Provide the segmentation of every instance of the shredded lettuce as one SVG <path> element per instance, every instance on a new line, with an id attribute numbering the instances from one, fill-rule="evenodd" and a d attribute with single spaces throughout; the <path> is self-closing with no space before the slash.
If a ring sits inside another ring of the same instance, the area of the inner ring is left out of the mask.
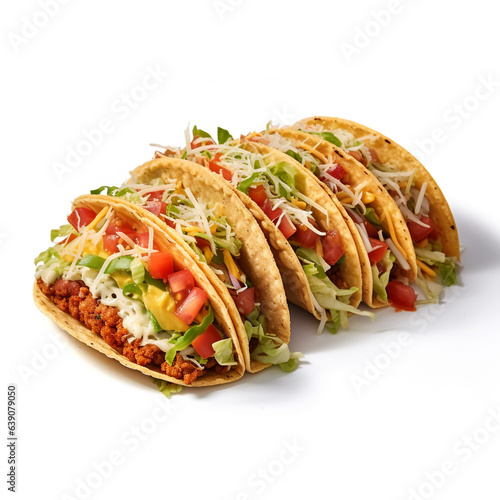
<path id="1" fill-rule="evenodd" d="M 380 274 L 377 264 L 372 266 L 373 288 L 374 293 L 383 301 L 386 302 L 388 301 L 386 288 L 388 284 L 391 270 L 395 261 L 394 255 L 388 249 L 379 263 L 383 267 L 384 271 Z"/>
<path id="2" fill-rule="evenodd" d="M 50 238 L 52 242 L 54 242 L 56 238 L 63 237 L 67 237 L 72 234 L 77 235 L 78 235 L 78 233 L 73 227 L 71 224 L 60 225 L 59 229 L 55 229 L 51 230 L 51 234 Z"/>
<path id="3" fill-rule="evenodd" d="M 415 252 L 417 257 L 422 261 L 430 265 L 435 265 L 438 263 L 445 263 L 446 259 L 446 255 L 442 252 L 432 250 L 430 244 L 423 248 L 415 247 Z"/>
<path id="4" fill-rule="evenodd" d="M 62 248 L 61 245 L 55 245 L 42 252 L 36 257 L 34 261 L 35 265 L 42 263 L 46 265 L 50 263 L 53 263 L 59 260 L 62 260 L 58 251 Z"/>
<path id="5" fill-rule="evenodd" d="M 49 248 L 43 252 L 41 252 L 34 262 L 37 266 L 37 270 L 36 275 L 40 276 L 43 271 L 49 268 L 57 275 L 55 276 L 60 276 L 69 268 L 69 264 L 60 257 L 59 250 L 63 247 L 60 245 L 56 245 Z"/>
<path id="6" fill-rule="evenodd" d="M 298 352 L 294 353 L 290 353 L 288 345 L 272 334 L 266 333 L 266 323 L 264 315 L 261 316 L 257 307 L 247 316 L 244 324 L 249 342 L 253 338 L 258 339 L 258 345 L 251 353 L 252 359 L 265 363 L 273 364 L 277 364 L 285 371 L 292 371 L 297 367 L 299 359 L 303 357 L 302 353 Z"/>
<path id="7" fill-rule="evenodd" d="M 425 296 L 427 300 L 419 300 L 415 303 L 420 304 L 431 303 L 435 303 L 439 302 L 440 295 L 443 289 L 442 285 L 432 280 L 425 277 L 422 272 L 420 268 L 417 268 L 417 276 L 415 280 L 415 284 L 421 289 Z"/>
<path id="8" fill-rule="evenodd" d="M 229 366 L 237 364 L 234 358 L 233 348 L 233 344 L 231 338 L 227 338 L 213 343 L 212 346 L 215 352 L 214 356 L 219 365 L 224 366 Z"/>
<path id="9" fill-rule="evenodd" d="M 446 259 L 445 263 L 437 263 L 438 269 L 438 275 L 440 279 L 444 286 L 451 286 L 457 284 L 457 279 L 455 269 L 455 265 L 450 259 Z"/>
<path id="10" fill-rule="evenodd" d="M 434 248 L 430 243 L 424 248 L 415 247 L 416 256 L 422 261 L 431 266 L 437 266 L 437 273 L 439 278 L 444 286 L 451 286 L 457 284 L 457 279 L 455 269 L 455 259 L 446 256 L 443 252 L 433 249 Z"/>
<path id="11" fill-rule="evenodd" d="M 374 314 L 367 311 L 362 311 L 354 307 L 349 304 L 349 298 L 358 290 L 355 286 L 345 290 L 340 289 L 330 280 L 319 262 L 319 258 L 314 251 L 307 251 L 308 249 L 298 248 L 296 254 L 303 263 L 303 269 L 306 275 L 312 293 L 320 306 L 330 311 L 332 318 L 331 323 L 328 327 L 330 331 L 338 329 L 338 323 L 345 328 L 348 320 L 348 313 L 371 317 L 370 318 L 374 319 Z"/>
<path id="12" fill-rule="evenodd" d="M 175 384 L 162 380 L 151 377 L 151 379 L 155 384 L 160 392 L 161 392 L 168 398 L 170 398 L 172 394 L 178 393 L 182 390 L 182 386 L 180 385 Z"/>
<path id="13" fill-rule="evenodd" d="M 295 190 L 295 177 L 298 171 L 296 167 L 295 167 L 289 163 L 282 161 L 270 167 L 269 170 L 270 173 L 277 177 L 293 190 Z"/>

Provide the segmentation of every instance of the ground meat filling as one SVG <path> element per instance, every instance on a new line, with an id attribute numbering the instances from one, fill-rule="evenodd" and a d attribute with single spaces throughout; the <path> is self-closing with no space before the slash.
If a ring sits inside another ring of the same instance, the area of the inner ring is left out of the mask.
<path id="1" fill-rule="evenodd" d="M 181 354 L 177 353 L 174 364 L 170 366 L 165 360 L 165 354 L 158 346 L 151 344 L 140 346 L 141 342 L 138 338 L 130 342 L 125 338 L 130 337 L 116 308 L 104 305 L 99 299 L 94 299 L 88 288 L 83 281 L 72 281 L 59 278 L 52 284 L 48 285 L 39 277 L 37 284 L 42 292 L 64 312 L 81 322 L 94 333 L 101 336 L 109 345 L 133 362 L 141 366 L 154 365 L 155 368 L 159 368 L 167 375 L 182 381 L 186 384 L 190 384 L 205 374 L 207 369 L 214 368 L 217 373 L 223 373 L 228 371 L 229 367 L 218 365 L 214 358 L 209 358 L 203 371 L 192 363 L 182 358 Z"/>

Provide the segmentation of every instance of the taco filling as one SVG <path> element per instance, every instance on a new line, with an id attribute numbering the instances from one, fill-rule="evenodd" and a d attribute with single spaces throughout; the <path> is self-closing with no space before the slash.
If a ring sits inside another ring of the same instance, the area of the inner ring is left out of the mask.
<path id="1" fill-rule="evenodd" d="M 177 267 L 171 253 L 159 251 L 155 244 L 155 236 L 152 227 L 140 232 L 108 207 L 103 208 L 98 214 L 90 208 L 78 207 L 68 216 L 68 224 L 52 231 L 51 239 L 55 244 L 35 258 L 37 284 L 42 292 L 60 309 L 78 320 L 133 363 L 158 369 L 188 385 L 211 370 L 224 374 L 236 364 L 232 340 L 224 337 L 216 320 L 206 291 L 198 287 L 190 270 Z"/>
<path id="2" fill-rule="evenodd" d="M 342 277 L 341 271 L 344 261 L 345 251 L 341 237 L 336 229 L 325 231 L 321 230 L 313 212 L 313 208 L 328 217 L 327 211 L 297 189 L 295 179 L 298 172 L 295 166 L 283 161 L 275 162 L 270 155 L 265 155 L 245 149 L 242 145 L 229 141 L 233 138 L 223 129 L 218 130 L 219 141 L 224 144 L 216 144 L 207 133 L 195 127 L 192 140 L 188 139 L 186 148 L 181 155 L 221 175 L 238 190 L 251 198 L 275 225 L 292 246 L 301 264 L 312 292 L 314 305 L 321 318 L 319 332 L 326 326 L 333 333 L 337 332 L 339 326 L 348 327 L 348 314 L 354 314 L 371 317 L 371 313 L 362 311 L 350 304 L 351 297 L 359 290 L 355 287 L 348 287 Z"/>
<path id="3" fill-rule="evenodd" d="M 266 320 L 260 309 L 260 298 L 257 290 L 238 264 L 242 243 L 236 236 L 224 213 L 223 207 L 219 204 L 201 202 L 193 194 L 189 187 L 184 187 L 182 181 L 173 180 L 169 182 L 159 179 L 154 179 L 148 184 L 141 184 L 132 178 L 128 183 L 120 187 L 104 186 L 90 192 L 95 195 L 105 192 L 109 195 L 123 198 L 130 202 L 141 206 L 159 218 L 178 233 L 196 254 L 198 259 L 209 266 L 227 288 L 239 312 L 248 337 L 251 358 L 262 363 L 278 364 L 283 370 L 290 371 L 296 367 L 301 353 L 290 353 L 288 345 L 276 336 L 266 330 Z"/>
<path id="4" fill-rule="evenodd" d="M 375 149 L 366 145 L 364 141 L 374 137 L 370 136 L 355 138 L 353 134 L 344 129 L 327 130 L 320 124 L 303 126 L 305 132 L 318 135 L 346 151 L 373 173 L 376 178 L 381 182 L 397 204 L 405 220 L 412 238 L 417 258 L 417 277 L 415 282 L 427 298 L 416 303 L 438 303 L 443 287 L 457 284 L 455 269 L 457 262 L 456 257 L 446 256 L 442 251 L 440 235 L 435 223 L 430 215 L 430 206 L 426 194 L 428 183 L 424 180 L 419 190 L 415 185 L 415 170 L 401 170 L 394 164 L 390 162 L 382 163 Z"/>

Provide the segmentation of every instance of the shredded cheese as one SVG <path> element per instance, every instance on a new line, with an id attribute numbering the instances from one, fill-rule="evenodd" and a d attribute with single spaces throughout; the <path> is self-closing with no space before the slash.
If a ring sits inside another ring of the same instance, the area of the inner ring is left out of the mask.
<path id="1" fill-rule="evenodd" d="M 421 260 L 417 259 L 416 260 L 417 266 L 425 273 L 431 277 L 433 278 L 437 276 L 436 272 L 433 270 L 423 262 Z"/>
<path id="2" fill-rule="evenodd" d="M 387 222 L 392 241 L 401 254 L 405 260 L 406 262 L 407 257 L 405 252 L 397 239 L 393 223 L 391 217 L 390 217 L 386 207 L 384 207 L 384 212 Z"/>
<path id="3" fill-rule="evenodd" d="M 319 159 L 321 161 L 324 163 L 328 163 L 327 159 L 323 154 L 319 152 L 314 148 L 302 142 L 298 142 L 297 145 L 300 148 L 304 149 L 304 150 L 309 152 Z"/>
<path id="4" fill-rule="evenodd" d="M 415 214 L 419 214 L 424 197 L 427 186 L 427 182 L 425 181 L 422 185 L 421 189 L 420 190 L 418 198 L 415 205 Z"/>

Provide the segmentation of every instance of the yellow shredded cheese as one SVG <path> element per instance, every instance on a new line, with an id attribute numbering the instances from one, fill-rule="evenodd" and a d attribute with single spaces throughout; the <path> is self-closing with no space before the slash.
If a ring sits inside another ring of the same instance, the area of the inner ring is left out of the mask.
<path id="1" fill-rule="evenodd" d="M 203 252 L 206 260 L 209 265 L 214 255 L 210 248 L 208 246 L 204 248 Z"/>
<path id="2" fill-rule="evenodd" d="M 388 226 L 392 241 L 396 247 L 401 253 L 405 259 L 406 260 L 408 260 L 406 254 L 406 253 L 400 244 L 397 238 L 392 220 L 389 215 L 387 210 L 384 206 L 384 211 L 385 217 L 387 221 Z"/>
<path id="3" fill-rule="evenodd" d="M 291 199 L 292 203 L 300 209 L 304 210 L 305 208 L 306 210 L 307 205 L 304 201 L 300 201 L 294 197 L 292 195 Z"/>
<path id="4" fill-rule="evenodd" d="M 233 258 L 233 257 L 227 249 L 223 249 L 224 262 L 226 266 L 233 276 L 237 278 L 241 283 L 246 283 L 246 277 L 244 273 L 240 270 Z"/>
<path id="5" fill-rule="evenodd" d="M 423 262 L 418 259 L 416 261 L 418 267 L 425 273 L 431 277 L 436 277 L 436 272 L 433 270 Z"/>
<path id="6" fill-rule="evenodd" d="M 321 153 L 312 147 L 304 143 L 300 142 L 296 144 L 296 146 L 305 150 L 309 152 L 323 163 L 329 163 L 326 157 Z"/>

